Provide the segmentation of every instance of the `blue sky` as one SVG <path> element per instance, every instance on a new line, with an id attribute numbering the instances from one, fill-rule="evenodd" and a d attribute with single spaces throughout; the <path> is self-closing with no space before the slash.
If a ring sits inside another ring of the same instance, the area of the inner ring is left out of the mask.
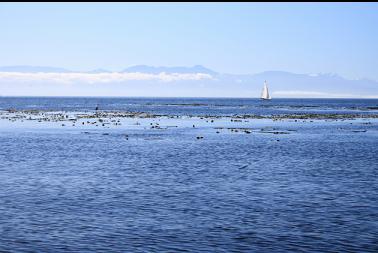
<path id="1" fill-rule="evenodd" d="M 102 68 L 118 71 L 132 65 L 141 64 L 160 66 L 189 66 L 200 64 L 220 72 L 240 74 L 253 73 L 269 70 L 280 70 L 301 73 L 333 72 L 348 78 L 370 78 L 378 81 L 378 3 L 174 3 L 97 3 L 93 4 L 79 3 L 0 3 L 0 66 L 15 65 L 36 65 L 62 67 L 80 71 Z"/>

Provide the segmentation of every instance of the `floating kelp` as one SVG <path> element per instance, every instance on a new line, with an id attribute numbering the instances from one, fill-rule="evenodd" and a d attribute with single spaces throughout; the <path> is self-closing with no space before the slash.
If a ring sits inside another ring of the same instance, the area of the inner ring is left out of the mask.
<path id="1" fill-rule="evenodd" d="M 289 132 L 281 131 L 261 131 L 258 133 L 263 133 L 278 134 L 291 134 Z"/>
<path id="2" fill-rule="evenodd" d="M 0 115 L 1 119 L 8 119 L 12 121 L 21 120 L 32 120 L 40 122 L 45 121 L 57 122 L 66 121 L 70 121 L 74 123 L 81 120 L 86 120 L 87 124 L 94 124 L 89 122 L 90 119 L 98 119 L 95 121 L 101 124 L 110 124 L 110 122 L 116 125 L 121 125 L 120 118 L 136 118 L 140 119 L 147 118 L 198 118 L 207 121 L 207 123 L 214 123 L 214 120 L 222 118 L 226 119 L 229 118 L 232 122 L 241 123 L 247 119 L 270 119 L 274 121 L 288 120 L 292 120 L 295 122 L 309 120 L 313 123 L 313 120 L 328 120 L 332 121 L 336 120 L 348 120 L 361 119 L 378 118 L 378 114 L 328 114 L 306 113 L 285 114 L 275 115 L 261 115 L 247 114 L 227 116 L 213 115 L 204 115 L 200 116 L 190 115 L 167 115 L 155 114 L 144 112 L 116 111 L 105 111 L 89 112 L 85 113 L 81 112 L 50 111 L 42 110 L 25 110 L 7 109 L 9 110 L 0 111 Z"/>

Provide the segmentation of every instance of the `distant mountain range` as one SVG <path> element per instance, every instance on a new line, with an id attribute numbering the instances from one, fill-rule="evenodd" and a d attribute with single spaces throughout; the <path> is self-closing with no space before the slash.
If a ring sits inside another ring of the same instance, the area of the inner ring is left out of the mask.
<path id="1" fill-rule="evenodd" d="M 136 72 L 145 73 L 158 74 L 163 72 L 168 73 L 201 73 L 213 75 L 217 75 L 218 73 L 202 66 L 201 65 L 197 65 L 192 67 L 156 67 L 144 65 L 135 65 L 137 66 L 133 66 L 129 67 L 122 71 L 123 72 Z"/>
<path id="2" fill-rule="evenodd" d="M 196 65 L 192 67 L 184 67 L 180 66 L 176 67 L 157 67 L 145 65 L 136 65 L 117 72 L 123 73 L 127 72 L 132 73 L 138 72 L 143 73 L 158 74 L 163 72 L 168 73 L 203 73 L 213 75 L 219 74 L 216 72 L 211 70 L 200 65 Z M 68 73 L 81 72 L 77 71 L 70 70 L 63 68 L 52 67 L 40 66 L 29 66 L 23 65 L 21 66 L 8 66 L 0 67 L 0 72 L 11 72 L 34 73 Z M 114 72 L 109 70 L 103 69 L 97 69 L 93 70 L 84 72 L 85 73 L 107 73 Z"/>
<path id="3" fill-rule="evenodd" d="M 72 71 L 62 68 L 49 67 L 43 66 L 34 66 L 21 65 L 17 66 L 8 66 L 0 67 L 0 72 L 13 72 L 32 73 L 36 73 L 40 72 L 47 73 L 65 73 L 72 72 Z"/>
<path id="4" fill-rule="evenodd" d="M 101 69 L 84 72 L 75 71 L 62 68 L 35 66 L 14 66 L 0 67 L 0 95 L 7 95 L 7 90 L 11 90 L 10 85 L 18 81 L 8 73 L 24 73 L 37 74 L 46 73 L 46 76 L 39 83 L 48 81 L 52 73 L 66 73 L 68 77 L 63 81 L 73 83 L 77 86 L 82 83 L 83 88 L 88 75 L 81 77 L 77 77 L 77 73 L 92 74 L 105 73 L 104 79 L 88 78 L 90 83 L 100 83 L 107 82 L 104 87 L 99 84 L 90 86 L 91 91 L 96 92 L 93 87 L 102 87 L 100 95 L 106 93 L 118 95 L 143 96 L 155 95 L 168 96 L 223 96 L 242 97 L 259 96 L 264 80 L 268 82 L 271 94 L 275 97 L 353 97 L 378 98 L 378 81 L 366 79 L 350 80 L 335 74 L 299 74 L 282 71 L 267 71 L 255 74 L 247 74 L 243 75 L 219 73 L 200 65 L 189 67 L 156 67 L 144 65 L 138 65 L 129 67 L 117 72 Z M 160 75 L 164 73 L 161 79 L 154 79 L 153 75 Z M 23 85 L 29 81 L 24 76 L 22 81 Z M 50 82 L 57 82 L 59 77 L 54 77 Z M 30 83 L 36 82 L 34 75 Z M 164 83 L 172 83 L 168 86 Z M 30 87 L 25 85 L 22 88 Z M 3 88 L 8 85 L 6 89 Z"/>

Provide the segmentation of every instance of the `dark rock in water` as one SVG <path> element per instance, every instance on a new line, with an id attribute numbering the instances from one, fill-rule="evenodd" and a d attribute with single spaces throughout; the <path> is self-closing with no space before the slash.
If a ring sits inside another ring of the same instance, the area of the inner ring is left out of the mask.
<path id="1" fill-rule="evenodd" d="M 14 113 L 17 111 L 15 109 L 12 108 L 5 110 L 10 113 Z"/>
<path id="2" fill-rule="evenodd" d="M 289 132 L 279 131 L 267 131 L 261 130 L 260 133 L 264 133 L 279 134 L 291 134 Z"/>

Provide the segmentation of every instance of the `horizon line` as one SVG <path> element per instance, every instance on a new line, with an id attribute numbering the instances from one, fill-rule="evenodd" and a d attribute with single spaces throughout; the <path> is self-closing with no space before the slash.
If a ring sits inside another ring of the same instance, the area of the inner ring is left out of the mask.
<path id="1" fill-rule="evenodd" d="M 16 96 L 8 95 L 0 95 L 0 98 L 159 98 L 157 99 L 163 98 L 161 99 L 168 98 L 176 98 L 199 99 L 255 99 L 259 100 L 262 98 L 258 97 L 197 97 L 193 97 L 177 96 L 171 97 L 173 96 L 105 96 L 93 96 L 87 95 L 89 96 L 76 95 L 78 96 L 72 95 L 68 96 L 46 95 L 14 95 Z M 277 99 L 355 99 L 366 99 L 377 100 L 378 96 L 374 97 L 277 97 L 273 98 L 267 102 Z"/>

